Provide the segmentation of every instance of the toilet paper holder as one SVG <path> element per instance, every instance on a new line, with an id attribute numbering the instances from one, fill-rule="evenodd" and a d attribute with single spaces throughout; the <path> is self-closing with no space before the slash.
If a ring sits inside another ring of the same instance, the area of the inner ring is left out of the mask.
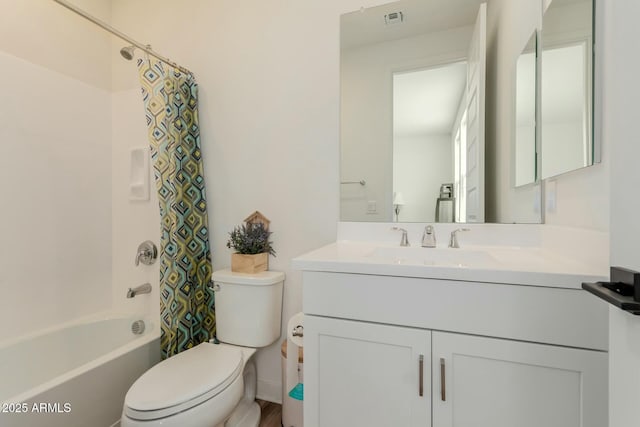
<path id="1" fill-rule="evenodd" d="M 294 327 L 292 331 L 292 336 L 297 337 L 303 337 L 303 332 L 304 328 L 302 325 L 298 325 Z"/>

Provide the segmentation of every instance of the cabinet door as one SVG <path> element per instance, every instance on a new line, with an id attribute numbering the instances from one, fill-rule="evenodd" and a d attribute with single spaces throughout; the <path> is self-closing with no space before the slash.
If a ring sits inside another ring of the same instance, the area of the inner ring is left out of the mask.
<path id="1" fill-rule="evenodd" d="M 423 330 L 311 316 L 305 316 L 305 369 L 304 427 L 429 427 L 431 423 L 431 404 L 430 387 L 431 383 L 430 332 Z"/>
<path id="2" fill-rule="evenodd" d="M 546 345 L 464 335 L 434 332 L 432 344 L 433 370 L 433 427 L 601 427 L 607 426 L 607 353 Z"/>

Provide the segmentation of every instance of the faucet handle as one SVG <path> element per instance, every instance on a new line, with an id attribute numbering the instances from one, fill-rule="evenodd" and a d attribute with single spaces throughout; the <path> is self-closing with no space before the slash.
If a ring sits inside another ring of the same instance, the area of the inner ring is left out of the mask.
<path id="1" fill-rule="evenodd" d="M 153 242 L 149 241 L 145 241 L 138 246 L 137 252 L 135 260 L 135 265 L 138 266 L 141 262 L 146 265 L 152 265 L 157 258 L 158 254 L 157 248 Z"/>
<path id="2" fill-rule="evenodd" d="M 407 230 L 396 226 L 392 227 L 391 230 L 397 231 L 401 231 L 402 233 L 400 245 L 401 246 L 405 247 L 410 246 L 407 235 Z"/>
<path id="3" fill-rule="evenodd" d="M 457 239 L 457 233 L 461 231 L 470 231 L 470 229 L 468 228 L 460 228 L 451 232 L 451 234 L 449 244 L 449 248 L 458 248 L 460 247 Z"/>
<path id="4" fill-rule="evenodd" d="M 427 225 L 424 230 L 423 236 L 422 239 L 422 247 L 431 248 L 435 248 L 436 246 L 436 237 L 434 227 L 431 225 Z"/>
<path id="5" fill-rule="evenodd" d="M 136 255 L 135 262 L 135 266 L 139 266 L 140 262 L 141 259 L 146 258 L 146 251 L 142 250 L 144 251 L 138 251 Z"/>

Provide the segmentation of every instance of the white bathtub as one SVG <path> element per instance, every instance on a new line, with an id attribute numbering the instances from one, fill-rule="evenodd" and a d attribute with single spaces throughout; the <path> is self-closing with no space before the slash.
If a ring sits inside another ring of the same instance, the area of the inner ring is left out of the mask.
<path id="1" fill-rule="evenodd" d="M 141 318 L 110 318 L 74 324 L 41 333 L 0 346 L 0 427 L 108 427 L 118 424 L 126 391 L 137 378 L 160 360 L 159 339 L 159 329 L 145 318 L 145 333 L 137 336 L 131 330 L 132 323 Z"/>

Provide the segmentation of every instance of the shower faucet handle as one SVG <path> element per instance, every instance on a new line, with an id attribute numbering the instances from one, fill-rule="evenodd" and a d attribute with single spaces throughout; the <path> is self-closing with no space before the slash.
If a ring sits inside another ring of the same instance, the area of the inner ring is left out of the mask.
<path id="1" fill-rule="evenodd" d="M 145 241 L 138 246 L 137 252 L 135 260 L 135 265 L 138 266 L 141 262 L 146 265 L 152 265 L 157 258 L 158 254 L 157 248 L 153 242 L 148 240 L 149 241 Z"/>

